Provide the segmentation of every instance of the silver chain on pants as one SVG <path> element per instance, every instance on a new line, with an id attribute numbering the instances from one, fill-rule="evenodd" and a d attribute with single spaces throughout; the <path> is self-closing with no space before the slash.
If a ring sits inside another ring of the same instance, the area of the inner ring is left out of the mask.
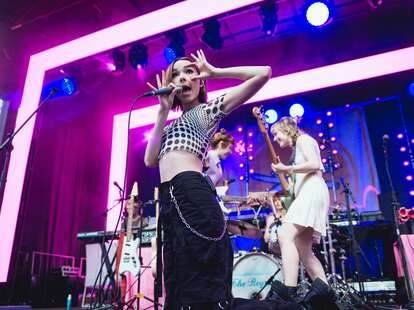
<path id="1" fill-rule="evenodd" d="M 169 190 L 172 201 L 177 211 L 180 218 L 183 223 L 192 233 L 201 238 L 204 239 L 211 241 L 215 241 L 216 242 L 221 240 L 224 236 L 226 232 L 227 227 L 227 223 L 223 213 L 223 215 L 224 225 L 223 230 L 220 236 L 218 237 L 210 237 L 203 234 L 197 231 L 193 228 L 190 225 L 185 219 L 180 209 L 177 201 L 173 193 L 174 187 L 171 185 Z"/>

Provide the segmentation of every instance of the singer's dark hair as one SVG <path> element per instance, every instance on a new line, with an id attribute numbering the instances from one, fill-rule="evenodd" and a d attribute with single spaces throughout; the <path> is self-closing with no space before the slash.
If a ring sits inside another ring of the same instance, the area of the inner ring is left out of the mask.
<path id="1" fill-rule="evenodd" d="M 182 57 L 176 59 L 167 67 L 166 72 L 166 80 L 167 86 L 172 80 L 172 75 L 175 63 L 179 61 L 185 60 L 190 62 L 194 61 L 188 57 Z M 206 85 L 205 80 L 200 86 L 198 97 L 200 103 L 205 103 L 207 100 L 207 96 Z M 172 106 L 172 110 L 176 110 L 178 109 L 182 110 L 182 104 L 178 98 L 177 99 L 177 95 L 174 99 L 173 105 Z M 198 73 L 200 73 L 197 67 L 194 66 Z"/>

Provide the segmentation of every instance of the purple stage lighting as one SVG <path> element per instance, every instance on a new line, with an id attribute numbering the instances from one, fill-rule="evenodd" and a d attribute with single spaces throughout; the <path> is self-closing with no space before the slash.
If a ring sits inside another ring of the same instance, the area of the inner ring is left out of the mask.
<path id="1" fill-rule="evenodd" d="M 400 132 L 397 136 L 398 139 L 402 139 L 403 138 L 403 134 L 401 133 Z"/>
<path id="2" fill-rule="evenodd" d="M 334 124 L 332 122 L 328 124 L 328 126 L 329 128 L 333 128 L 334 126 Z"/>
<path id="3" fill-rule="evenodd" d="M 332 114 L 332 112 L 331 111 L 327 111 L 326 114 L 327 116 L 331 116 Z"/>
<path id="4" fill-rule="evenodd" d="M 318 135 L 318 137 L 323 137 L 324 133 L 323 135 L 323 132 L 319 132 Z"/>
<path id="5" fill-rule="evenodd" d="M 407 175 L 406 178 L 407 181 L 412 181 L 413 179 L 412 175 Z"/>
<path id="6" fill-rule="evenodd" d="M 321 119 L 317 119 L 316 122 L 317 125 L 319 125 L 323 122 L 322 121 Z"/>
<path id="7" fill-rule="evenodd" d="M 406 151 L 406 147 L 401 147 L 400 150 L 401 152 L 405 152 Z"/>
<path id="8" fill-rule="evenodd" d="M 409 162 L 408 161 L 404 161 L 403 164 L 404 166 L 408 166 L 409 164 Z"/>

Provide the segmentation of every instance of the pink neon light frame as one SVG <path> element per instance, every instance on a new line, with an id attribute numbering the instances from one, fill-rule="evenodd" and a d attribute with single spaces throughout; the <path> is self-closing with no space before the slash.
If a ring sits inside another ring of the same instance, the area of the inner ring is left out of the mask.
<path id="1" fill-rule="evenodd" d="M 126 44 L 165 32 L 200 20 L 259 2 L 261 0 L 241 0 L 233 1 L 211 0 L 203 2 L 201 7 L 199 0 L 187 0 L 104 29 L 31 56 L 26 77 L 21 105 L 17 117 L 16 123 L 18 127 L 37 106 L 40 95 L 45 72 L 50 69 Z M 14 140 L 14 150 L 11 155 L 9 166 L 13 168 L 8 176 L 8 181 L 6 185 L 0 212 L 0 235 L 2 239 L 0 253 L 0 282 L 7 282 L 8 273 L 15 231 L 28 155 L 32 137 L 35 118 L 33 118 Z"/>
<path id="2" fill-rule="evenodd" d="M 119 24 L 31 56 L 27 73 L 21 106 L 16 121 L 17 126 L 36 108 L 40 94 L 45 71 L 88 56 L 125 44 L 225 12 L 259 2 L 258 0 L 244 0 L 232 1 L 210 0 L 204 3 L 202 8 L 198 8 L 199 0 L 188 0 Z M 408 48 L 325 67 L 305 71 L 274 78 L 253 98 L 248 102 L 254 102 L 365 79 L 388 74 L 414 69 L 414 62 L 410 61 L 414 53 L 414 47 Z M 33 130 L 34 118 L 19 135 L 15 138 L 14 143 L 15 148 L 11 156 L 10 165 L 14 170 L 8 177 L 0 213 L 0 236 L 2 236 L 2 248 L 0 252 L 0 282 L 7 281 L 8 272 L 25 172 Z M 115 179 L 122 185 L 125 160 L 125 152 L 121 152 L 127 136 L 125 114 L 114 115 L 114 126 L 109 185 Z M 156 107 L 152 106 L 135 111 L 132 118 L 133 128 L 150 124 L 153 120 Z M 120 211 L 115 209 L 108 216 L 107 229 L 113 227 L 113 217 Z M 108 202 L 112 201 L 114 194 L 112 186 L 108 188 Z M 143 123 L 138 120 L 143 118 L 141 113 L 145 113 L 145 117 L 150 123 Z M 210 94 L 212 97 L 227 90 L 221 90 Z M 337 78 L 332 83 L 332 76 L 337 76 L 341 73 L 345 74 Z M 130 31 L 137 28 L 143 31 Z M 115 157 L 116 153 L 124 155 Z M 179 116 L 175 113 L 171 118 Z"/>

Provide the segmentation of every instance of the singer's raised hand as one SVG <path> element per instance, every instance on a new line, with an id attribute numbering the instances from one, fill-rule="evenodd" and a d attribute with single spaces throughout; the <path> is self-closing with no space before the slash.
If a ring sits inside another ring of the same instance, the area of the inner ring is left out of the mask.
<path id="1" fill-rule="evenodd" d="M 213 77 L 217 68 L 216 68 L 208 62 L 204 53 L 202 50 L 197 50 L 197 57 L 195 54 L 191 53 L 192 58 L 195 60 L 192 64 L 193 64 L 198 68 L 199 72 L 199 74 L 192 77 L 192 80 L 201 79 L 207 79 Z"/>
<path id="2" fill-rule="evenodd" d="M 168 95 L 160 95 L 159 97 L 160 109 L 163 111 L 169 111 L 172 107 L 177 90 L 175 87 L 176 86 L 172 83 L 171 83 L 167 85 L 166 82 L 165 70 L 162 70 L 161 77 L 161 79 L 158 73 L 156 76 L 157 87 L 148 82 L 146 84 L 153 90 L 157 90 L 158 88 L 171 87 L 173 88 L 173 91 Z"/>

